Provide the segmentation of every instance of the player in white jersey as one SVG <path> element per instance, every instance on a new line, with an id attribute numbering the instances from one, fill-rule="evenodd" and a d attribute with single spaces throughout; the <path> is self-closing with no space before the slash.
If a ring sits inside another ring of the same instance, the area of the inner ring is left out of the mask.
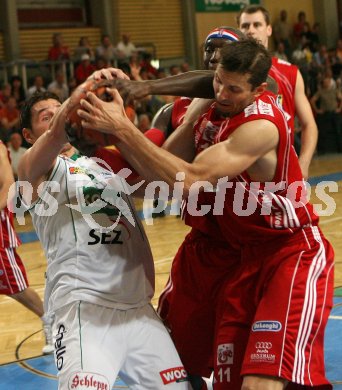
<path id="1" fill-rule="evenodd" d="M 62 151 L 68 146 L 64 127 L 70 104 L 61 105 L 54 95 L 43 93 L 35 95 L 27 102 L 22 111 L 22 125 L 24 138 L 33 145 L 23 157 L 18 169 L 22 201 L 31 213 L 34 226 L 43 245 L 48 262 L 45 300 L 49 312 L 54 314 L 55 358 L 59 380 L 59 389 L 79 389 L 92 388 L 111 389 L 118 374 L 133 389 L 171 389 L 190 389 L 187 375 L 167 331 L 151 306 L 151 299 L 154 293 L 154 265 L 148 241 L 134 209 L 125 182 L 87 157 L 81 157 L 75 161 L 61 156 Z"/>

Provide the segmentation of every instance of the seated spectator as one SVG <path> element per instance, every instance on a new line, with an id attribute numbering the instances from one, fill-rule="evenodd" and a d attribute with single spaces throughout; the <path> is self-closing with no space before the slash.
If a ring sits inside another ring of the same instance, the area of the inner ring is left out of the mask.
<path id="1" fill-rule="evenodd" d="M 22 80 L 20 76 L 14 75 L 13 77 L 12 75 L 10 82 L 12 89 L 12 97 L 13 95 L 16 99 L 19 108 L 25 101 L 26 99 L 26 94 L 24 89 Z"/>
<path id="2" fill-rule="evenodd" d="M 124 61 L 128 62 L 130 57 L 134 54 L 136 53 L 136 46 L 131 42 L 129 34 L 122 34 L 122 40 L 118 43 L 116 47 L 117 51 L 117 54 L 119 61 Z"/>
<path id="3" fill-rule="evenodd" d="M 69 60 L 70 58 L 70 54 L 69 47 L 65 45 L 64 44 L 64 39 L 62 34 L 60 33 L 56 33 L 52 35 L 52 40 L 53 46 L 49 49 L 48 56 L 48 60 L 52 61 Z"/>
<path id="4" fill-rule="evenodd" d="M 19 130 L 20 115 L 20 111 L 19 111 L 17 106 L 17 102 L 14 96 L 10 96 L 4 106 L 4 107 L 0 109 L 0 118 L 1 136 L 1 140 L 5 142 L 9 139 L 9 136 L 12 131 Z"/>
<path id="5" fill-rule="evenodd" d="M 7 83 L 4 83 L 2 86 L 0 93 L 0 108 L 4 107 L 6 102 L 7 102 L 9 98 L 12 94 L 12 88 L 11 84 Z"/>
<path id="6" fill-rule="evenodd" d="M 20 134 L 16 132 L 11 134 L 8 144 L 8 149 L 10 154 L 11 164 L 13 172 L 15 179 L 17 179 L 17 170 L 18 164 L 20 159 L 27 149 L 23 147 L 22 146 L 23 140 L 21 134 Z"/>
<path id="7" fill-rule="evenodd" d="M 86 54 L 90 57 L 90 61 L 94 61 L 95 59 L 94 51 L 91 46 L 88 37 L 84 36 L 80 38 L 79 43 L 77 47 L 75 47 L 74 51 L 73 58 L 76 64 L 79 64 L 83 55 Z"/>
<path id="8" fill-rule="evenodd" d="M 55 80 L 49 84 L 47 90 L 57 95 L 62 103 L 64 101 L 69 97 L 69 89 L 65 81 L 65 76 L 62 70 L 57 70 Z"/>
<path id="9" fill-rule="evenodd" d="M 46 88 L 44 86 L 44 80 L 42 76 L 40 75 L 36 75 L 34 79 L 33 85 L 30 87 L 29 88 L 27 92 L 27 98 L 31 97 L 35 92 L 45 92 L 46 90 Z"/>
<path id="10" fill-rule="evenodd" d="M 90 56 L 86 53 L 82 55 L 81 59 L 81 63 L 76 67 L 75 72 L 75 77 L 78 85 L 79 84 L 80 84 L 86 80 L 96 69 L 94 65 L 90 63 Z"/>
<path id="11" fill-rule="evenodd" d="M 110 64 L 114 65 L 117 59 L 117 52 L 116 48 L 112 45 L 111 39 L 109 35 L 103 35 L 101 39 L 101 45 L 99 45 L 96 49 L 95 53 L 96 59 L 100 57 L 104 59 Z"/>

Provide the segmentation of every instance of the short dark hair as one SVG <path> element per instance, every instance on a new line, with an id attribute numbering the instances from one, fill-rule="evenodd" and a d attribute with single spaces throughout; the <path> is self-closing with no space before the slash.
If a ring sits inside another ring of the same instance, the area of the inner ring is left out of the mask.
<path id="1" fill-rule="evenodd" d="M 263 45 L 253 38 L 248 38 L 236 42 L 232 42 L 221 49 L 221 58 L 220 63 L 224 70 L 230 72 L 234 72 L 242 74 L 250 74 L 249 82 L 252 86 L 253 90 L 267 80 L 268 73 L 271 67 L 272 61 L 271 56 L 267 49 Z"/>
<path id="2" fill-rule="evenodd" d="M 270 20 L 270 14 L 268 10 L 262 6 L 260 5 L 255 5 L 251 4 L 253 5 L 248 5 L 241 9 L 236 18 L 238 26 L 240 25 L 240 21 L 242 13 L 253 14 L 260 11 L 261 12 L 263 13 L 265 20 L 267 25 L 270 25 L 271 21 Z"/>
<path id="3" fill-rule="evenodd" d="M 61 103 L 60 98 L 55 94 L 51 92 L 47 91 L 43 92 L 36 92 L 26 101 L 21 109 L 20 114 L 20 123 L 21 129 L 26 128 L 31 128 L 32 124 L 32 113 L 31 111 L 33 106 L 37 103 L 44 100 L 53 99 Z"/>

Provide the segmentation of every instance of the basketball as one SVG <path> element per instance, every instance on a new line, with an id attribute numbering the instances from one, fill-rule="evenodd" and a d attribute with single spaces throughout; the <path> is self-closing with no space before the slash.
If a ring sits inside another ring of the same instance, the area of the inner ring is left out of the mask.
<path id="1" fill-rule="evenodd" d="M 70 97 L 70 112 L 68 116 L 65 129 L 69 139 L 69 142 L 83 153 L 90 148 L 94 149 L 97 147 L 102 147 L 115 144 L 115 136 L 87 128 L 83 128 L 81 123 L 82 119 L 77 115 L 77 110 L 81 108 L 80 101 L 85 98 L 88 91 L 92 92 L 103 101 L 111 101 L 112 97 L 106 92 L 106 82 L 99 83 L 94 80 L 88 80 L 77 87 Z"/>

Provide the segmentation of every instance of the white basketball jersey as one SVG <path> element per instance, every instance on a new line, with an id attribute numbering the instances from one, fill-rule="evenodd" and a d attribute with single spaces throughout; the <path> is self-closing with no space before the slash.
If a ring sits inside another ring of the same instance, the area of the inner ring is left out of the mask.
<path id="1" fill-rule="evenodd" d="M 101 167 L 89 158 L 81 157 L 76 162 L 69 159 L 58 157 L 55 167 L 48 181 L 42 185 L 39 200 L 31 205 L 30 211 L 37 234 L 44 248 L 47 261 L 46 286 L 45 301 L 48 305 L 48 310 L 52 311 L 73 301 L 81 300 L 119 309 L 127 309 L 141 306 L 150 301 L 154 293 L 154 266 L 151 252 L 147 238 L 129 195 L 127 184 L 119 177 Z"/>

